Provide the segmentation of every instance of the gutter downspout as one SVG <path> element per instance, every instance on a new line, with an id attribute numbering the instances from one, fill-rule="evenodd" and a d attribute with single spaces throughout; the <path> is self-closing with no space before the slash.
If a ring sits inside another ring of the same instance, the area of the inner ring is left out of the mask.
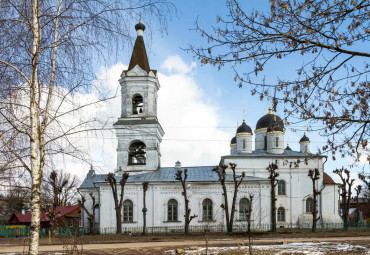
<path id="1" fill-rule="evenodd" d="M 81 207 L 81 217 L 80 221 L 82 222 L 82 227 L 85 228 L 85 224 L 83 223 L 85 223 L 84 218 L 84 211 Z M 80 195 L 82 198 L 82 193 L 81 195 L 80 191 L 78 187 L 77 191 Z"/>
<path id="2" fill-rule="evenodd" d="M 100 189 L 97 187 L 95 182 L 93 182 L 94 188 L 98 191 L 99 203 L 99 232 L 100 230 L 100 225 L 101 219 L 100 221 L 101 213 L 101 200 L 100 193 Z"/>
<path id="3" fill-rule="evenodd" d="M 321 193 L 322 191 L 326 186 L 323 181 L 323 186 L 321 190 L 320 191 L 320 219 L 322 227 L 324 223 L 323 221 L 322 212 L 322 195 Z M 325 157 L 326 160 L 324 161 L 322 165 L 323 173 L 324 175 L 324 166 L 328 159 L 328 157 Z"/>

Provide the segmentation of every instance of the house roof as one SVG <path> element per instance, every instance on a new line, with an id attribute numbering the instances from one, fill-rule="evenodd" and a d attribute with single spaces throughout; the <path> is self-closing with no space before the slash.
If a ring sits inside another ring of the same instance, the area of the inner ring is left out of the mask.
<path id="1" fill-rule="evenodd" d="M 326 173 L 324 171 L 323 176 L 323 183 L 326 184 L 336 184 L 332 178 Z"/>
<path id="2" fill-rule="evenodd" d="M 175 182 L 179 181 L 175 179 L 175 174 L 179 168 L 173 167 L 164 167 L 152 172 L 132 175 L 128 178 L 127 183 L 148 182 Z M 212 171 L 216 166 L 197 166 L 195 167 L 184 167 L 180 170 L 188 169 L 188 175 L 187 182 L 218 182 L 218 176 L 216 172 Z M 99 183 L 106 182 L 105 180 L 107 176 L 106 174 L 102 174 L 96 175 L 88 174 L 88 175 L 83 182 L 79 188 L 95 188 L 94 183 Z M 245 176 L 244 181 L 268 181 L 268 178 L 263 178 L 251 176 Z M 227 174 L 226 181 L 232 181 L 233 179 L 232 174 Z M 121 176 L 117 176 L 117 181 L 120 180 Z"/>
<path id="3" fill-rule="evenodd" d="M 56 207 L 56 214 L 55 218 L 58 218 L 66 215 L 81 207 L 78 205 L 72 205 L 70 206 L 60 206 Z M 31 222 L 31 213 L 29 212 L 25 212 L 27 213 L 23 214 L 20 212 L 14 212 L 13 215 L 17 218 L 20 223 L 27 223 Z M 46 212 L 41 212 L 40 219 L 41 222 L 47 222 L 50 220 Z M 52 211 L 52 207 L 50 207 L 49 210 L 50 213 Z"/>

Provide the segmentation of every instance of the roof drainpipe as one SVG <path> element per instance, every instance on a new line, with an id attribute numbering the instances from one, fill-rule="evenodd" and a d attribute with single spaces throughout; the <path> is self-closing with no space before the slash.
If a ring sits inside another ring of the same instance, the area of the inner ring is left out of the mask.
<path id="1" fill-rule="evenodd" d="M 326 187 L 325 183 L 323 183 L 323 186 L 320 191 L 320 217 L 321 225 L 323 226 L 324 223 L 322 215 L 322 193 L 321 195 L 322 190 Z M 329 158 L 325 157 L 325 160 L 322 165 L 323 172 L 324 174 L 324 166 L 328 159 Z"/>

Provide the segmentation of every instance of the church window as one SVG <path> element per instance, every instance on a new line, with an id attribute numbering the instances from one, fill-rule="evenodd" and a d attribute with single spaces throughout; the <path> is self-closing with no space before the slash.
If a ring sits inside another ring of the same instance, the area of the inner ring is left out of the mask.
<path id="1" fill-rule="evenodd" d="M 286 195 L 286 187 L 285 182 L 284 180 L 280 180 L 278 183 L 278 195 Z"/>
<path id="2" fill-rule="evenodd" d="M 132 104 L 133 108 L 132 110 L 132 114 L 139 114 L 143 113 L 143 99 L 141 95 L 135 95 L 132 100 Z"/>
<path id="3" fill-rule="evenodd" d="M 125 200 L 123 203 L 123 221 L 124 223 L 133 222 L 133 202 L 130 200 Z"/>
<path id="4" fill-rule="evenodd" d="M 279 138 L 277 137 L 275 137 L 275 147 L 279 147 Z"/>
<path id="5" fill-rule="evenodd" d="M 308 213 L 312 213 L 314 210 L 314 202 L 312 197 L 310 197 L 306 199 L 306 212 Z"/>
<path id="6" fill-rule="evenodd" d="M 249 211 L 249 200 L 246 198 L 242 198 L 239 203 L 239 220 L 246 220 L 248 219 Z"/>
<path id="7" fill-rule="evenodd" d="M 264 136 L 264 148 L 266 151 L 267 147 L 267 136 Z"/>
<path id="8" fill-rule="evenodd" d="M 246 139 L 243 139 L 243 149 L 246 149 Z"/>
<path id="9" fill-rule="evenodd" d="M 282 222 L 286 221 L 285 220 L 285 209 L 283 207 L 279 207 L 277 211 L 277 221 Z"/>
<path id="10" fill-rule="evenodd" d="M 205 221 L 212 221 L 213 219 L 213 205 L 212 200 L 207 198 L 208 199 L 204 199 L 202 203 L 203 211 L 203 215 L 202 220 Z"/>
<path id="11" fill-rule="evenodd" d="M 139 141 L 132 143 L 129 148 L 128 163 L 130 165 L 136 165 L 134 164 L 142 165 L 146 163 L 146 150 L 145 152 L 146 147 L 144 143 Z"/>
<path id="12" fill-rule="evenodd" d="M 176 200 L 174 199 L 170 199 L 168 202 L 168 215 L 167 220 L 170 221 L 178 221 L 178 204 Z"/>

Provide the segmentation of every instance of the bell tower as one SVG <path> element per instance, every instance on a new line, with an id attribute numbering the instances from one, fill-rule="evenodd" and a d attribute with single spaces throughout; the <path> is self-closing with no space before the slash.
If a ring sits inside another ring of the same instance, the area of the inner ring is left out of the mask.
<path id="1" fill-rule="evenodd" d="M 121 104 L 121 116 L 114 125 L 118 139 L 117 156 L 117 171 L 120 172 L 124 171 L 133 174 L 148 172 L 156 170 L 160 167 L 160 145 L 164 132 L 157 118 L 157 93 L 160 87 L 156 70 L 151 70 L 149 64 L 143 38 L 143 34 L 145 27 L 140 21 L 135 27 L 137 32 L 137 36 L 129 65 L 128 69 L 122 72 L 120 80 L 122 101 Z"/>

